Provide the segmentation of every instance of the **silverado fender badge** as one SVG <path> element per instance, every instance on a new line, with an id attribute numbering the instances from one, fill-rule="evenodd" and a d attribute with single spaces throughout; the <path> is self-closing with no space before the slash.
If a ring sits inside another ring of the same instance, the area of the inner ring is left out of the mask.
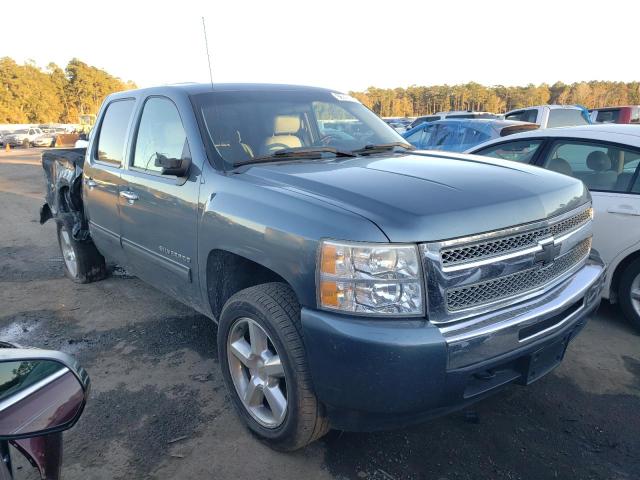
<path id="1" fill-rule="evenodd" d="M 186 263 L 191 263 L 191 258 L 161 245 L 159 247 L 158 245 L 158 250 L 165 255 L 173 257 Z"/>

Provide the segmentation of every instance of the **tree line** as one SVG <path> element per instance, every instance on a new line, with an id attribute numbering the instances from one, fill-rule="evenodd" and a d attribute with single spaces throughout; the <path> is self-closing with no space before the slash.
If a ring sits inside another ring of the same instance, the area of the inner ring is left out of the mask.
<path id="1" fill-rule="evenodd" d="M 486 86 L 473 82 L 458 85 L 412 86 L 406 88 L 384 89 L 369 87 L 365 92 L 349 92 L 356 98 L 379 115 L 385 117 L 397 117 L 426 115 L 442 111 L 461 110 L 487 111 L 497 113 L 534 105 L 549 104 L 579 104 L 589 108 L 634 104 L 640 104 L 640 82 L 589 81 L 569 84 L 557 82 L 552 85 L 547 84 L 520 86 Z"/>
<path id="2" fill-rule="evenodd" d="M 113 92 L 136 88 L 133 82 L 126 82 L 98 68 L 89 65 L 75 58 L 70 61 L 64 69 L 54 63 L 49 63 L 43 70 L 31 61 L 20 65 L 7 56 L 0 59 L 0 123 L 79 123 L 79 114 L 96 114 L 105 96 Z"/>
<path id="3" fill-rule="evenodd" d="M 544 104 L 579 104 L 589 108 L 630 104 L 640 104 L 640 82 L 591 81 L 568 84 L 561 83 L 520 86 L 486 86 L 473 82 L 458 85 L 412 86 L 405 88 L 385 89 L 370 87 L 364 92 L 349 93 L 381 116 L 417 116 L 452 110 L 470 110 L 500 113 L 522 107 Z M 0 123 L 78 123 L 80 114 L 96 114 L 104 97 L 111 93 L 137 87 L 133 82 L 122 80 L 98 68 L 89 65 L 75 58 L 70 61 L 64 69 L 51 62 L 42 70 L 33 61 L 20 65 L 8 57 L 0 58 Z"/>

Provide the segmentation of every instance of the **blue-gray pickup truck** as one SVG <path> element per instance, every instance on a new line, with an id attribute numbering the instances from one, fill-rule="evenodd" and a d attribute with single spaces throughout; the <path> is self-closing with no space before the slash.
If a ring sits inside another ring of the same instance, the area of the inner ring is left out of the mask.
<path id="1" fill-rule="evenodd" d="M 193 84 L 119 92 L 105 99 L 87 149 L 50 150 L 42 155 L 49 188 L 40 221 L 55 218 L 67 277 L 81 283 L 103 279 L 110 265 L 116 264 L 216 321 L 219 360 L 233 403 L 250 430 L 276 448 L 289 451 L 305 445 L 332 429 L 369 430 L 397 427 L 459 409 L 512 383 L 528 385 L 553 369 L 599 302 L 604 266 L 591 247 L 592 213 L 589 192 L 579 180 L 526 165 L 467 155 L 415 151 L 395 131 L 354 98 L 332 90 L 297 86 L 234 84 L 203 85 Z"/>

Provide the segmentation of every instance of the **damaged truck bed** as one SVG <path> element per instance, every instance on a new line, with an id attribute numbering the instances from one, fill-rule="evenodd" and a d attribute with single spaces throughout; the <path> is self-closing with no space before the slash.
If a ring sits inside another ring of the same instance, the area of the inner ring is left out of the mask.
<path id="1" fill-rule="evenodd" d="M 67 149 L 45 150 L 42 155 L 42 164 L 47 181 L 46 196 L 46 203 L 40 208 L 40 225 L 52 218 L 65 224 L 75 240 L 86 240 L 89 236 L 88 224 L 84 214 L 82 198 L 82 181 L 83 165 L 86 148 L 71 148 Z"/>

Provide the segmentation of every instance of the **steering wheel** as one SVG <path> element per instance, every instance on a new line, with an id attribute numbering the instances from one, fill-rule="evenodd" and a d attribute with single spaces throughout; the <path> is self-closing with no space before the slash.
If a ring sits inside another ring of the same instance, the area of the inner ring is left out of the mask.
<path id="1" fill-rule="evenodd" d="M 338 140 L 339 140 L 339 137 L 333 134 L 327 134 L 319 138 L 319 143 L 320 143 L 325 146 L 326 146 L 330 145 L 333 141 Z"/>
<path id="2" fill-rule="evenodd" d="M 272 154 L 280 150 L 288 149 L 292 148 L 290 146 L 283 143 L 274 143 L 269 145 L 267 149 L 270 154 Z"/>

